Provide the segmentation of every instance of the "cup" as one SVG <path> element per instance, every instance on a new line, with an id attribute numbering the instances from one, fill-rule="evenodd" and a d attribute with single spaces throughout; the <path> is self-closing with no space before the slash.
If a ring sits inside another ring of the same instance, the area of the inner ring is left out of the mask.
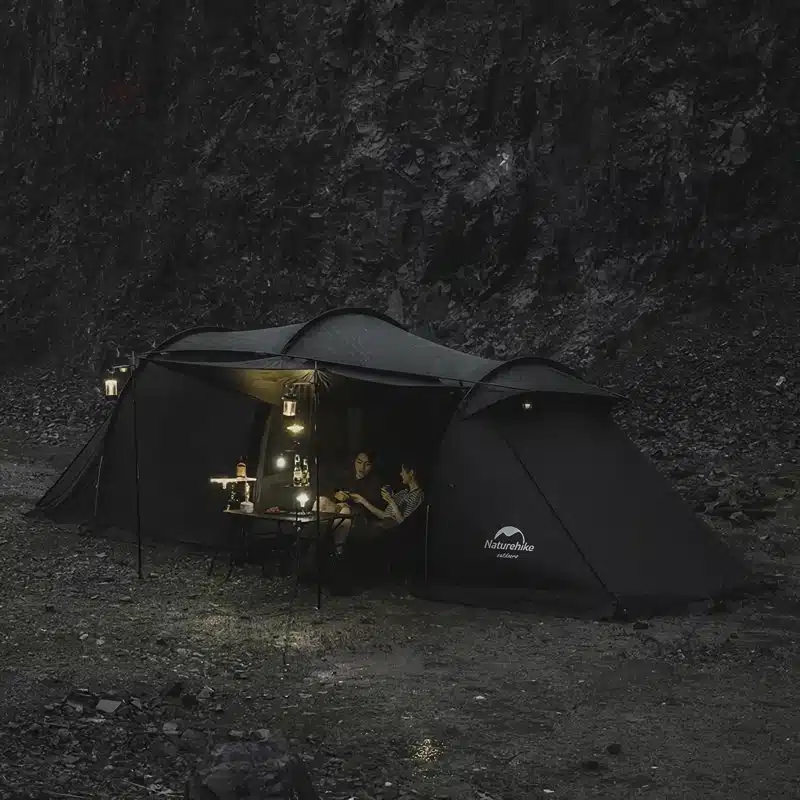
<path id="1" fill-rule="evenodd" d="M 254 504 L 249 501 L 243 501 L 240 506 L 240 510 L 245 513 L 253 513 L 254 509 Z"/>

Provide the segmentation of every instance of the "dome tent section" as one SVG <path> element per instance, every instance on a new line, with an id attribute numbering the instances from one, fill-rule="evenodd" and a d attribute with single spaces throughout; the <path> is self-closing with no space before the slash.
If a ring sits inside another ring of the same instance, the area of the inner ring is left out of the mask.
<path id="1" fill-rule="evenodd" d="M 447 589 L 445 597 L 487 603 L 511 593 L 518 599 L 531 599 L 544 590 L 565 591 L 582 596 L 590 605 L 636 614 L 663 611 L 745 588 L 749 578 L 743 565 L 694 514 L 612 419 L 606 397 L 544 393 L 533 396 L 527 410 L 514 394 L 455 420 L 442 445 L 437 473 L 434 523 L 438 530 L 431 532 L 429 579 Z M 461 466 L 470 458 L 474 465 L 470 470 Z M 463 444 L 479 435 L 473 445 Z M 461 595 L 454 587 L 461 581 Z"/>

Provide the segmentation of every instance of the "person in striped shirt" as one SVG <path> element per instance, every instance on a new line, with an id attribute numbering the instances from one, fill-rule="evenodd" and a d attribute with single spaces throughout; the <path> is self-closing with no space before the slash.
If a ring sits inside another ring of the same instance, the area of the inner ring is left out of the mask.
<path id="1" fill-rule="evenodd" d="M 404 488 L 394 494 L 388 486 L 382 487 L 381 496 L 386 504 L 385 508 L 381 509 L 359 494 L 351 494 L 349 498 L 365 508 L 377 522 L 379 528 L 389 528 L 399 524 L 406 520 L 424 502 L 424 492 L 420 484 L 416 468 L 411 465 L 409 461 L 405 461 L 401 466 L 400 475 Z"/>

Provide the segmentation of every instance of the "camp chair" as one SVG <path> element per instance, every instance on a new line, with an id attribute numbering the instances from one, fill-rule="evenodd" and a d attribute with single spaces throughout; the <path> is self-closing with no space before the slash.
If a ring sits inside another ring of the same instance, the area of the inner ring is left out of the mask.
<path id="1" fill-rule="evenodd" d="M 384 565 L 386 578 L 409 577 L 418 577 L 423 573 L 425 558 L 427 551 L 427 534 L 429 507 L 427 503 L 423 503 L 411 516 L 398 526 L 388 530 L 382 535 L 365 537 L 360 535 L 356 527 L 348 538 L 346 549 L 347 564 L 356 578 L 368 578 L 376 576 L 377 565 Z"/>
<path id="2" fill-rule="evenodd" d="M 413 512 L 409 518 L 395 528 L 388 532 L 384 557 L 388 577 L 393 578 L 420 578 L 426 571 L 428 540 L 428 527 L 430 508 L 428 503 L 424 503 Z"/>

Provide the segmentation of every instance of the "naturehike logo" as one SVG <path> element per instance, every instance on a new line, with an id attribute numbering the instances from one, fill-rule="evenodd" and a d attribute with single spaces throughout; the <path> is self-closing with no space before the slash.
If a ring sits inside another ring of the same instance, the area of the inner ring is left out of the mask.
<path id="1" fill-rule="evenodd" d="M 536 547 L 527 543 L 521 530 L 513 526 L 506 526 L 497 531 L 493 538 L 485 540 L 484 549 L 497 550 L 496 557 L 501 558 L 518 558 L 520 552 L 533 552 Z"/>

